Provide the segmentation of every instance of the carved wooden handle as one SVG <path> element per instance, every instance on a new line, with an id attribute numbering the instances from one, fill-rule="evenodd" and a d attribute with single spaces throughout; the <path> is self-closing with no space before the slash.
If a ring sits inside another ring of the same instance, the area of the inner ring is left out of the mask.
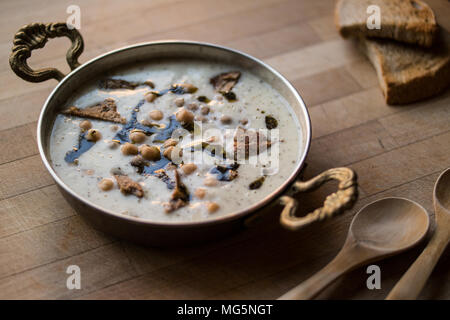
<path id="1" fill-rule="evenodd" d="M 323 207 L 317 209 L 302 218 L 295 215 L 298 204 L 297 200 L 290 196 L 284 196 L 280 198 L 280 202 L 285 206 L 280 217 L 280 221 L 283 226 L 291 230 L 297 230 L 314 222 L 320 221 L 338 214 L 344 210 L 352 207 L 357 197 L 357 178 L 355 172 L 348 168 L 334 168 L 326 171 L 306 182 L 300 181 L 296 181 L 292 187 L 292 193 L 311 191 L 317 189 L 326 182 L 331 180 L 335 180 L 339 181 L 338 191 L 328 196 L 325 201 Z"/>
<path id="2" fill-rule="evenodd" d="M 73 42 L 67 53 L 66 59 L 72 71 L 80 65 L 78 59 L 84 48 L 83 40 L 79 32 L 75 29 L 69 29 L 65 23 L 51 23 L 47 24 L 37 23 L 32 23 L 21 28 L 14 36 L 12 52 L 10 56 L 10 65 L 12 69 L 18 76 L 27 81 L 34 82 L 41 82 L 53 78 L 59 81 L 64 78 L 64 74 L 60 71 L 54 68 L 45 68 L 38 70 L 33 70 L 27 65 L 27 60 L 31 55 L 32 50 L 44 47 L 48 39 L 58 37 L 66 36 Z"/>
<path id="3" fill-rule="evenodd" d="M 391 291 L 385 300 L 412 300 L 417 298 L 424 287 L 435 266 L 449 243 L 449 235 L 448 231 L 443 230 L 438 226 L 430 241 L 427 246 L 421 254 L 410 267 Z"/>

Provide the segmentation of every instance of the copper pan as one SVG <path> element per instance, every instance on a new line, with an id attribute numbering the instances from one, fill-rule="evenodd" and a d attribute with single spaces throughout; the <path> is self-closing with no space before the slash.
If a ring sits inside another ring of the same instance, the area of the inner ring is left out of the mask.
<path id="1" fill-rule="evenodd" d="M 280 216 L 280 224 L 291 230 L 298 230 L 305 226 L 334 216 L 352 206 L 357 197 L 356 175 L 350 168 L 332 168 L 308 181 L 299 181 L 299 175 L 310 147 L 311 137 L 311 123 L 305 103 L 297 91 L 281 74 L 265 63 L 247 54 L 221 46 L 202 42 L 169 40 L 141 43 L 114 50 L 99 56 L 82 65 L 78 64 L 78 59 L 84 48 L 82 37 L 76 29 L 69 29 L 65 23 L 33 23 L 23 27 L 16 33 L 10 61 L 11 68 L 19 77 L 31 82 L 41 82 L 52 78 L 60 81 L 44 103 L 39 119 L 37 136 L 40 155 L 46 168 L 55 181 L 61 192 L 74 209 L 97 229 L 109 234 L 138 243 L 155 246 L 176 246 L 192 244 L 221 237 L 252 223 L 261 213 L 269 211 L 273 204 L 282 204 L 284 208 Z M 195 222 L 158 222 L 124 215 L 104 209 L 75 193 L 54 171 L 49 155 L 49 138 L 55 118 L 59 110 L 74 91 L 94 77 L 116 67 L 168 57 L 173 58 L 192 58 L 230 63 L 250 72 L 272 85 L 289 103 L 300 123 L 303 149 L 300 155 L 295 169 L 279 188 L 260 201 L 247 208 L 216 218 Z M 26 64 L 32 50 L 42 48 L 49 38 L 65 36 L 71 39 L 72 45 L 67 53 L 67 61 L 72 71 L 66 75 L 53 68 L 33 70 Z M 337 191 L 327 197 L 322 207 L 302 217 L 294 216 L 298 205 L 294 197 L 296 193 L 313 190 L 331 179 L 339 182 Z"/>

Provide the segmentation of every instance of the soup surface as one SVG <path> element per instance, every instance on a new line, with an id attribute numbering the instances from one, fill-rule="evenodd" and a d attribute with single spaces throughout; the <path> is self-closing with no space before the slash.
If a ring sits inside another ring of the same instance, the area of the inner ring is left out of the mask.
<path id="1" fill-rule="evenodd" d="M 301 146 L 299 123 L 287 101 L 273 88 L 247 70 L 224 64 L 191 60 L 162 60 L 112 71 L 85 85 L 63 106 L 55 121 L 50 141 L 50 154 L 53 167 L 61 179 L 76 193 L 95 204 L 121 214 L 157 221 L 194 221 L 214 218 L 247 208 L 273 192 L 290 176 L 297 165 Z"/>

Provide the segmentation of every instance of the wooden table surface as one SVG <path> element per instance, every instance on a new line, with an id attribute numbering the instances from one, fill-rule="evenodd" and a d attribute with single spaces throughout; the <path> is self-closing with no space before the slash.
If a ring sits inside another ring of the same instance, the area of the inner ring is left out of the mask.
<path id="1" fill-rule="evenodd" d="M 81 8 L 81 32 L 85 41 L 85 51 L 81 57 L 82 62 L 115 48 L 139 42 L 162 39 L 188 39 L 217 43 L 241 50 L 264 60 L 285 75 L 295 86 L 306 101 L 312 119 L 313 135 L 312 147 L 307 162 L 306 179 L 333 166 L 350 166 L 359 174 L 360 197 L 354 209 L 332 220 L 295 232 L 284 230 L 278 225 L 278 210 L 255 227 L 220 241 L 193 248 L 171 250 L 140 247 L 97 232 L 85 223 L 64 200 L 41 162 L 36 145 L 36 121 L 44 101 L 56 84 L 54 80 L 36 84 L 24 82 L 11 71 L 8 62 L 13 34 L 23 25 L 32 22 L 67 21 L 66 9 L 73 1 L 43 0 L 39 1 L 13 0 L 0 3 L 0 193 L 0 298 L 102 298 L 146 299 L 161 298 L 218 299 L 273 299 L 309 277 L 329 262 L 343 244 L 350 221 L 357 210 L 369 202 L 385 196 L 400 196 L 414 199 L 425 207 L 433 220 L 432 189 L 438 174 L 450 165 L 450 90 L 436 98 L 407 106 L 391 107 L 385 104 L 373 69 L 351 42 L 340 38 L 333 24 L 333 1 L 267 0 L 179 0 L 75 1 Z M 380 262 L 382 290 L 368 290 L 366 268 L 358 269 L 343 277 L 323 293 L 319 298 L 342 299 L 383 299 L 422 250 L 423 244 L 416 249 Z M 446 250 L 420 297 L 426 299 L 450 299 L 450 249 Z M 69 39 L 56 39 L 31 57 L 32 67 L 58 67 L 67 72 L 64 56 L 69 44 Z M 450 32 L 450 3 L 445 0 L 427 0 L 435 11 L 439 22 Z M 68 290 L 66 269 L 70 264 L 81 267 L 81 290 Z M 332 188 L 328 187 L 300 199 L 305 209 L 320 203 Z"/>

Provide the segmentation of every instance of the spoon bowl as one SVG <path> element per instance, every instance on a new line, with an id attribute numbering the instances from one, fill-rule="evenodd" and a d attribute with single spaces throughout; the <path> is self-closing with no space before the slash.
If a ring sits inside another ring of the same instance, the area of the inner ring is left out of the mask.
<path id="1" fill-rule="evenodd" d="M 385 198 L 369 204 L 360 210 L 354 218 L 350 227 L 350 231 L 355 239 L 362 245 L 382 251 L 390 251 L 405 250 L 415 245 L 426 235 L 429 225 L 429 220 L 428 215 L 425 209 L 414 201 L 402 198 Z"/>
<path id="2" fill-rule="evenodd" d="M 449 168 L 441 174 L 436 183 L 434 190 L 434 197 L 435 205 L 439 205 L 441 207 L 445 210 L 449 211 L 450 209 L 450 168 Z"/>
<path id="3" fill-rule="evenodd" d="M 426 210 L 414 201 L 402 198 L 384 198 L 366 205 L 353 218 L 345 244 L 336 257 L 326 266 L 313 276 L 279 298 L 283 300 L 294 299 L 312 299 L 340 276 L 347 272 L 360 266 L 404 251 L 414 246 L 426 236 L 429 225 L 429 217 Z"/>

